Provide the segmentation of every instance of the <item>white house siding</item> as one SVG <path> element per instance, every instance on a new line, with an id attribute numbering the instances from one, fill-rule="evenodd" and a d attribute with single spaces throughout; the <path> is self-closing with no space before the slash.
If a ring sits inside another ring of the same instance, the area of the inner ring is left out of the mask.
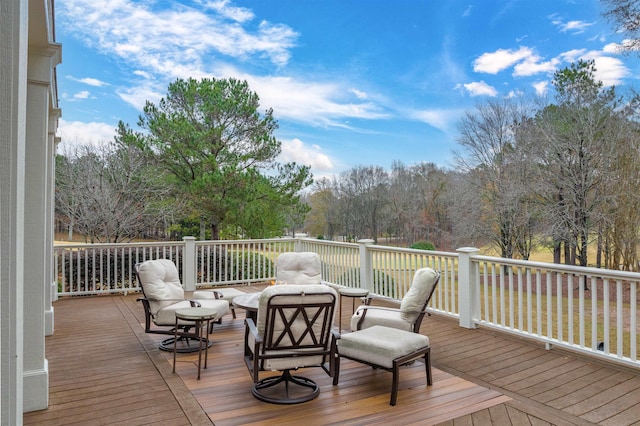
<path id="1" fill-rule="evenodd" d="M 0 112 L 0 384 L 0 424 L 21 425 L 23 412 L 47 408 L 48 402 L 48 368 L 45 356 L 44 335 L 53 331 L 53 310 L 51 306 L 53 218 L 53 159 L 55 155 L 55 135 L 59 114 L 57 96 L 55 67 L 60 61 L 60 47 L 53 38 L 53 0 L 3 0 L 0 4 Z"/>

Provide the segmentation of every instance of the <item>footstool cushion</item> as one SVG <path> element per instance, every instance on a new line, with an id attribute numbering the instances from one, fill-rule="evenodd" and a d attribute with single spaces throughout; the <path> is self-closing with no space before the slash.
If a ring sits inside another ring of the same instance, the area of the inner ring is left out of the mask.
<path id="1" fill-rule="evenodd" d="M 333 384 L 337 385 L 339 378 L 340 358 L 343 357 L 385 369 L 393 373 L 392 386 L 390 405 L 396 405 L 399 377 L 399 366 L 420 358 L 424 358 L 428 385 L 432 385 L 429 337 L 416 333 L 383 326 L 373 326 L 365 329 L 340 335 L 336 342 L 337 346 L 338 358 L 337 366 Z"/>
<path id="2" fill-rule="evenodd" d="M 198 290 L 193 293 L 193 298 L 202 300 L 207 299 L 216 299 L 214 292 L 218 294 L 217 298 L 219 299 L 226 300 L 228 303 L 234 319 L 236 318 L 236 314 L 232 301 L 234 297 L 245 294 L 245 293 L 234 288 L 230 287 L 220 287 L 210 290 Z"/>
<path id="3" fill-rule="evenodd" d="M 372 327 L 358 331 L 341 335 L 341 337 L 337 342 L 339 355 L 363 361 L 387 368 L 393 368 L 393 360 L 404 356 L 429 346 L 429 337 L 420 334 L 391 328 L 382 326 L 372 326 Z"/>

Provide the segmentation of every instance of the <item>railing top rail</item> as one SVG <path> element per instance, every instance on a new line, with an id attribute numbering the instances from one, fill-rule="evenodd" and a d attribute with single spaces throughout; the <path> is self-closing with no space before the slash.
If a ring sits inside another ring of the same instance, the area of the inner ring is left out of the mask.
<path id="1" fill-rule="evenodd" d="M 343 242 L 329 240 L 325 240 L 310 238 L 299 238 L 299 240 L 307 243 L 311 243 L 319 245 L 345 247 L 356 248 L 359 246 L 357 243 Z"/>
<path id="2" fill-rule="evenodd" d="M 378 245 L 369 245 L 368 248 L 373 251 L 397 252 L 418 254 L 430 256 L 437 256 L 455 258 L 459 257 L 457 253 L 438 251 L 432 250 L 414 249 L 402 247 L 398 247 Z"/>
<path id="3" fill-rule="evenodd" d="M 185 245 L 184 241 L 166 241 L 164 242 L 142 242 L 120 243 L 94 243 L 88 244 L 84 243 L 62 244 L 54 245 L 54 250 L 76 249 L 81 248 L 85 249 L 88 248 L 112 248 L 135 247 L 159 247 L 168 246 Z"/>
<path id="4" fill-rule="evenodd" d="M 296 239 L 292 237 L 284 237 L 280 238 L 260 239 L 227 240 L 200 240 L 195 242 L 196 245 L 203 245 L 218 244 L 222 245 L 239 244 L 246 244 L 269 243 L 278 243 L 276 242 L 288 243 L 296 241 Z"/>
<path id="5" fill-rule="evenodd" d="M 481 261 L 497 263 L 504 265 L 523 267 L 531 269 L 542 269 L 553 272 L 572 273 L 577 275 L 596 276 L 604 278 L 624 279 L 635 280 L 640 280 L 640 273 L 626 271 L 622 271 L 592 267 L 585 267 L 561 264 L 548 263 L 544 262 L 524 260 L 478 255 L 471 255 L 472 261 L 483 262 Z"/>

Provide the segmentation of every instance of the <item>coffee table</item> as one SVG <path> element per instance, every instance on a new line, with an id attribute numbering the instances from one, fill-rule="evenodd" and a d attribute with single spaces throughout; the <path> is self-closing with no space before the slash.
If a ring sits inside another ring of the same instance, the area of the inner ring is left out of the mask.
<path id="1" fill-rule="evenodd" d="M 246 311 L 246 318 L 249 318 L 253 320 L 254 324 L 257 322 L 257 315 L 260 293 L 261 292 L 254 292 L 252 293 L 248 293 L 234 297 L 232 303 L 235 307 L 247 310 Z"/>

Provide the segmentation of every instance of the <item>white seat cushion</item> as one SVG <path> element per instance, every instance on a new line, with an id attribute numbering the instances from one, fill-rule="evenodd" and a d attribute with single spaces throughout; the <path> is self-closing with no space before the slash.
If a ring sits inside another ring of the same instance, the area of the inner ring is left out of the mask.
<path id="1" fill-rule="evenodd" d="M 401 312 L 397 309 L 374 306 L 360 306 L 352 317 L 351 320 L 351 330 L 353 331 L 357 330 L 357 326 L 365 309 L 367 310 L 363 324 L 361 326 L 361 330 L 376 325 L 380 325 L 400 329 L 400 330 L 413 331 L 413 323 L 409 322 L 402 318 Z"/>
<path id="2" fill-rule="evenodd" d="M 429 346 L 429 337 L 420 334 L 381 326 L 374 326 L 366 329 L 344 334 L 337 340 L 338 352 L 341 356 L 345 356 L 353 359 L 367 362 L 387 368 L 393 368 L 393 360 Z"/>

